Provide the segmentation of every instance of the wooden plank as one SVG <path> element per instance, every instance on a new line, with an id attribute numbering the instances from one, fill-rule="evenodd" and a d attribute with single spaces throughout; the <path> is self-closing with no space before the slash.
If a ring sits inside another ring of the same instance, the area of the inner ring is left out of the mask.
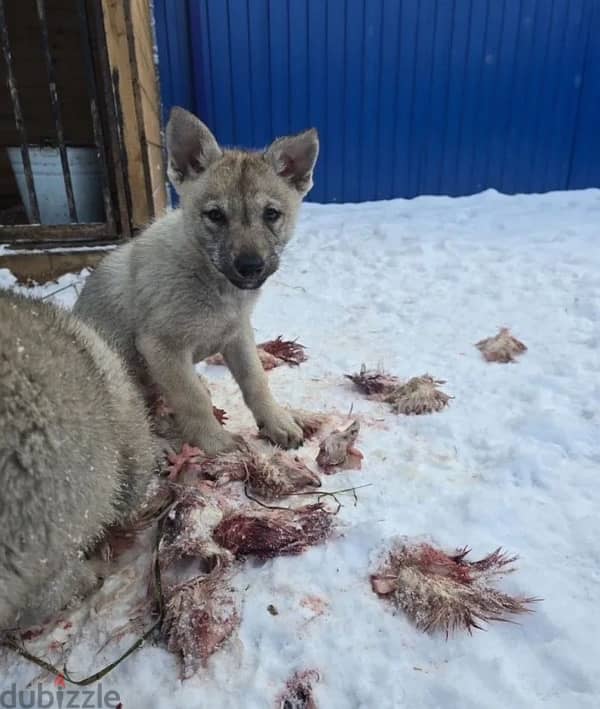
<path id="1" fill-rule="evenodd" d="M 156 216 L 161 216 L 164 212 L 167 206 L 166 180 L 163 166 L 164 156 L 162 146 L 157 146 L 152 144 L 148 144 L 148 148 L 150 171 L 152 182 L 152 192 Z"/>
<path id="2" fill-rule="evenodd" d="M 149 222 L 151 216 L 142 166 L 143 162 L 142 149 L 136 117 L 136 112 L 132 73 L 128 46 L 124 7 L 124 0 L 102 0 L 108 54 L 116 90 L 118 91 L 122 114 L 124 118 L 122 127 L 123 139 L 126 155 L 126 168 L 132 204 L 132 220 L 135 227 Z"/>
<path id="3" fill-rule="evenodd" d="M 73 272 L 78 272 L 85 268 L 95 268 L 99 262 L 108 252 L 107 250 L 83 251 L 74 250 L 62 252 L 43 252 L 6 254 L 0 256 L 0 268 L 8 268 L 17 279 L 19 284 L 28 285 L 34 283 L 41 284 L 54 281 L 66 273 Z"/>
<path id="4" fill-rule="evenodd" d="M 34 224 L 0 225 L 0 243 L 4 242 L 28 248 L 50 247 L 64 244 L 72 246 L 77 243 L 81 244 L 106 241 L 115 237 L 107 223 L 86 223 L 84 224 L 47 225 Z"/>
<path id="5" fill-rule="evenodd" d="M 148 0 L 131 0 L 132 21 L 135 28 L 135 53 L 137 64 L 137 75 L 139 84 L 145 148 L 147 152 L 147 161 L 152 195 L 153 211 L 156 216 L 163 212 L 167 203 L 167 196 L 164 177 L 165 173 L 164 156 L 162 149 L 155 147 L 162 145 L 162 128 L 160 116 L 160 98 L 158 90 L 157 73 L 154 58 L 154 51 L 150 9 Z"/>

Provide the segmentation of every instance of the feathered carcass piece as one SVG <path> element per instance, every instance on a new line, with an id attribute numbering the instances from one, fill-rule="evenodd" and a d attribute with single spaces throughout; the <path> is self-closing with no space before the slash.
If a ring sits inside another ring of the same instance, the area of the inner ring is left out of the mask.
<path id="1" fill-rule="evenodd" d="M 453 631 L 464 629 L 471 633 L 473 628 L 480 629 L 480 623 L 496 620 L 506 620 L 507 616 L 531 611 L 528 605 L 540 599 L 521 596 L 512 596 L 496 589 L 491 585 L 498 577 L 513 571 L 512 565 L 517 557 L 510 557 L 498 549 L 479 561 L 472 562 L 465 559 L 470 550 L 465 548 L 450 555 L 426 543 L 411 544 L 399 542 L 389 553 L 381 568 L 371 578 L 372 589 L 375 593 L 406 613 L 418 629 L 428 632 L 443 631 L 447 636 Z"/>
<path id="2" fill-rule="evenodd" d="M 235 480 L 246 482 L 249 491 L 266 500 L 278 499 L 303 490 L 320 487 L 321 483 L 319 476 L 305 465 L 299 457 L 278 449 L 273 449 L 271 453 L 262 453 L 250 446 L 245 449 L 203 459 L 199 465 L 199 470 L 202 475 L 222 485 Z"/>
<path id="3" fill-rule="evenodd" d="M 403 383 L 400 378 L 386 373 L 380 370 L 368 370 L 365 364 L 361 364 L 360 372 L 350 375 L 345 375 L 347 379 L 351 380 L 363 394 L 372 399 L 382 401 L 399 386 Z"/>
<path id="4" fill-rule="evenodd" d="M 207 663 L 208 659 L 235 631 L 241 622 L 237 599 L 223 571 L 205 576 L 199 576 L 167 589 L 165 596 L 165 612 L 162 628 L 162 633 L 169 651 L 180 656 L 182 663 L 182 678 L 187 679 Z"/>
<path id="5" fill-rule="evenodd" d="M 287 681 L 285 690 L 279 698 L 277 704 L 278 709 L 317 709 L 317 705 L 313 695 L 313 684 L 319 681 L 320 677 L 318 672 L 314 670 L 306 670 L 301 672 L 297 672 Z"/>
<path id="6" fill-rule="evenodd" d="M 213 531 L 222 520 L 224 515 L 218 504 L 206 498 L 192 487 L 182 487 L 178 494 L 178 498 L 163 521 L 161 538 L 159 545 L 159 558 L 162 572 L 166 571 L 174 562 L 186 559 L 196 559 L 201 562 L 210 570 L 228 564 L 233 558 L 232 554 L 213 541 Z"/>
<path id="7" fill-rule="evenodd" d="M 495 336 L 481 340 L 475 345 L 481 352 L 486 361 L 503 363 L 516 362 L 515 358 L 526 351 L 527 347 L 520 341 L 511 334 L 509 329 L 505 327 L 500 329 L 499 333 Z"/>
<path id="8" fill-rule="evenodd" d="M 307 356 L 305 350 L 306 348 L 295 340 L 285 340 L 279 335 L 276 339 L 264 342 L 257 345 L 257 352 L 264 370 L 268 371 L 285 364 L 295 366 L 307 361 Z M 205 360 L 207 364 L 216 365 L 226 365 L 222 354 L 217 354 L 210 357 Z"/>
<path id="9" fill-rule="evenodd" d="M 294 555 L 299 554 L 309 547 L 319 544 L 329 537 L 332 531 L 334 515 L 326 510 L 322 504 L 314 504 L 292 509 L 274 509 L 252 512 L 239 512 L 226 516 L 215 529 L 213 537 L 217 543 L 237 556 L 253 555 L 262 558 L 269 558 L 281 555 Z"/>
<path id="10" fill-rule="evenodd" d="M 409 415 L 420 415 L 439 411 L 447 405 L 451 397 L 439 389 L 437 385 L 444 384 L 444 380 L 435 379 L 428 374 L 412 378 L 403 383 L 398 377 L 377 370 L 367 370 L 363 363 L 359 373 L 346 376 L 370 399 L 384 402 L 389 404 L 394 412 Z"/>
<path id="11" fill-rule="evenodd" d="M 426 374 L 420 377 L 413 377 L 390 393 L 384 400 L 391 405 L 393 412 L 408 415 L 420 415 L 439 411 L 447 405 L 451 397 L 439 389 L 437 385 L 444 384 L 445 380 L 437 380 Z"/>
<path id="12" fill-rule="evenodd" d="M 360 469 L 363 457 L 363 454 L 354 446 L 360 430 L 360 425 L 358 420 L 353 420 L 346 428 L 333 431 L 320 443 L 319 452 L 316 459 L 319 466 L 328 474 L 334 472 L 335 468 L 344 469 Z"/>

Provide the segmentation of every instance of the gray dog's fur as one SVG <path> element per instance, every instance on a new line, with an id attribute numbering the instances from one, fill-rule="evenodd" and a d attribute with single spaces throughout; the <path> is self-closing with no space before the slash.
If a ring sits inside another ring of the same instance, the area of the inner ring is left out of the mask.
<path id="1" fill-rule="evenodd" d="M 155 464 L 155 446 L 140 393 L 131 381 L 121 360 L 92 329 L 78 322 L 74 316 L 50 304 L 3 292 L 0 300 L 0 629 L 41 623 L 77 597 L 83 597 L 97 585 L 98 578 L 85 554 L 97 543 L 109 525 L 128 521 L 145 497 Z"/>
<path id="2" fill-rule="evenodd" d="M 217 352 L 221 352 L 262 432 L 280 447 L 295 447 L 301 444 L 304 435 L 295 418 L 274 401 L 257 355 L 250 319 L 260 286 L 278 267 L 281 253 L 292 235 L 300 202 L 312 185 L 312 174 L 318 151 L 318 138 L 315 130 L 276 140 L 263 153 L 221 149 L 209 129 L 194 116 L 181 108 L 174 108 L 167 129 L 170 178 L 181 196 L 181 207 L 154 222 L 145 232 L 107 257 L 88 279 L 75 308 L 77 315 L 95 327 L 121 353 L 140 382 L 146 377 L 158 386 L 173 410 L 183 439 L 211 454 L 234 448 L 238 441 L 215 420 L 208 390 L 195 373 L 194 364 Z"/>

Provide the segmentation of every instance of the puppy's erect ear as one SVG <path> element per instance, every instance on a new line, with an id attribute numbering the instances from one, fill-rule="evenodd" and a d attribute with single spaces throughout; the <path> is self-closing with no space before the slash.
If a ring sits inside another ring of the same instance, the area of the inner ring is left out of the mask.
<path id="1" fill-rule="evenodd" d="M 289 136 L 277 139 L 265 151 L 264 156 L 272 165 L 277 174 L 284 179 L 299 192 L 304 195 L 310 190 L 313 184 L 312 177 L 314 166 L 318 157 L 319 145 L 317 130 L 313 128 L 293 136 Z"/>
<path id="2" fill-rule="evenodd" d="M 177 191 L 186 181 L 196 179 L 213 162 L 223 154 L 210 130 L 195 115 L 180 107 L 173 107 L 170 116 L 166 130 L 166 137 L 168 156 L 168 176 Z"/>

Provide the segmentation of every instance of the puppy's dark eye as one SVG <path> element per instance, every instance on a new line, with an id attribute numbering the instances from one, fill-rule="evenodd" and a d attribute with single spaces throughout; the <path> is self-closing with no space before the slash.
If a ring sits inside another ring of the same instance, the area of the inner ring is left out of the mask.
<path id="1" fill-rule="evenodd" d="M 278 210 L 272 207 L 267 207 L 264 211 L 263 216 L 265 221 L 272 223 L 276 222 L 280 218 L 281 214 Z"/>
<path id="2" fill-rule="evenodd" d="M 221 209 L 217 208 L 212 208 L 202 213 L 203 215 L 216 225 L 223 225 L 226 221 L 226 217 L 224 213 Z"/>

